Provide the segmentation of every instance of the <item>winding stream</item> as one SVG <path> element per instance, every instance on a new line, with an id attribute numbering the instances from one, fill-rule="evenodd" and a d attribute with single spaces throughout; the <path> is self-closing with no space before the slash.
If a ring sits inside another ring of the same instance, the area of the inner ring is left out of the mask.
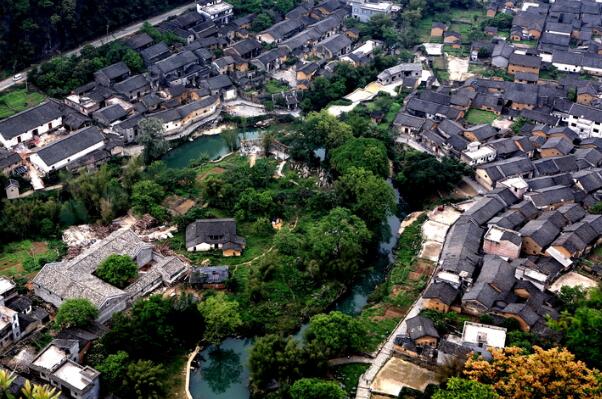
<path id="1" fill-rule="evenodd" d="M 194 399 L 248 399 L 250 394 L 248 388 L 249 377 L 248 358 L 254 339 L 227 338 L 221 345 L 218 352 L 214 346 L 209 346 L 199 353 L 200 366 L 190 373 L 190 392 Z M 357 282 L 334 304 L 332 308 L 347 314 L 357 314 L 366 306 L 370 293 L 386 278 L 388 267 L 393 260 L 392 251 L 396 244 L 399 236 L 400 218 L 396 215 L 390 215 L 387 220 L 389 231 L 388 237 L 379 243 L 380 255 L 374 260 L 372 268 L 365 273 L 362 279 Z M 224 139 L 217 136 L 202 136 L 191 142 L 185 143 L 169 152 L 163 159 L 169 167 L 178 168 L 187 166 L 191 160 L 197 159 L 202 153 L 206 153 L 212 159 L 216 159 L 226 154 L 228 149 Z M 303 324 L 294 337 L 301 340 L 307 324 Z M 254 132 L 248 132 L 245 137 L 250 138 L 259 133 Z M 395 191 L 397 199 L 399 205 L 399 193 Z"/>

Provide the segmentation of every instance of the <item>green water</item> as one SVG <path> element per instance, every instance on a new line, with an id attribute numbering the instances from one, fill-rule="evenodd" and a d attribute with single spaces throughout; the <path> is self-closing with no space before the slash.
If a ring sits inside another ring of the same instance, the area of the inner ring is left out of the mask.
<path id="1" fill-rule="evenodd" d="M 198 137 L 192 141 L 188 141 L 178 146 L 162 157 L 162 160 L 166 163 L 168 167 L 175 168 L 183 168 L 189 165 L 191 161 L 198 159 L 201 155 L 206 154 L 212 160 L 217 159 L 227 154 L 229 150 L 225 140 L 219 135 L 208 135 Z M 262 131 L 247 131 L 239 133 L 239 139 L 252 139 L 261 136 Z"/>

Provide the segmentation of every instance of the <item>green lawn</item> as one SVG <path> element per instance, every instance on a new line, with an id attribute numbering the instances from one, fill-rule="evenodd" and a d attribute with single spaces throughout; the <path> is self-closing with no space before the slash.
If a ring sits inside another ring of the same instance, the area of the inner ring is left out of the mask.
<path id="1" fill-rule="evenodd" d="M 47 242 L 35 242 L 28 240 L 23 240 L 10 243 L 3 246 L 0 253 L 0 275 L 12 277 L 18 277 L 26 275 L 28 273 L 23 267 L 26 262 L 32 258 L 47 255 L 54 250 L 49 250 Z"/>
<path id="2" fill-rule="evenodd" d="M 42 94 L 35 92 L 28 92 L 25 88 L 20 88 L 0 95 L 0 119 L 6 118 L 42 102 L 46 98 Z"/>
<path id="3" fill-rule="evenodd" d="M 498 117 L 494 113 L 487 111 L 475 109 L 471 109 L 465 114 L 464 118 L 468 124 L 473 125 L 485 124 L 489 124 L 493 122 Z"/>

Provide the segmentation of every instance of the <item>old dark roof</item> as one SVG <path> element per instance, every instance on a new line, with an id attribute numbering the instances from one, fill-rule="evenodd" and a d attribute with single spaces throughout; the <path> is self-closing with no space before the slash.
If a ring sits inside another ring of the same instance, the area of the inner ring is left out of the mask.
<path id="1" fill-rule="evenodd" d="M 124 75 L 130 74 L 130 70 L 124 62 L 119 62 L 108 66 L 97 71 L 95 74 L 103 75 L 110 80 L 112 80 Z"/>
<path id="2" fill-rule="evenodd" d="M 487 197 L 483 197 L 473 204 L 464 214 L 465 215 L 473 219 L 477 224 L 482 225 L 486 224 L 490 219 L 500 212 L 505 209 L 505 204 L 496 198 Z"/>
<path id="3" fill-rule="evenodd" d="M 224 283 L 228 280 L 229 276 L 229 266 L 210 266 L 208 267 L 194 267 L 191 272 L 189 280 L 191 284 L 219 284 Z"/>
<path id="4" fill-rule="evenodd" d="M 16 152 L 0 147 L 0 170 L 11 167 L 12 166 L 18 164 L 22 161 L 20 156 Z"/>
<path id="5" fill-rule="evenodd" d="M 128 38 L 125 42 L 126 45 L 131 48 L 135 50 L 137 50 L 141 48 L 149 45 L 153 43 L 153 39 L 146 33 L 140 33 L 132 36 Z"/>
<path id="6" fill-rule="evenodd" d="M 423 118 L 413 116 L 403 112 L 398 113 L 393 123 L 395 127 L 396 126 L 407 126 L 412 128 L 417 129 L 421 128 L 424 123 L 425 119 Z"/>
<path id="7" fill-rule="evenodd" d="M 119 104 L 115 104 L 106 107 L 94 112 L 93 115 L 94 119 L 100 118 L 103 122 L 105 121 L 111 123 L 121 119 L 127 116 L 127 111 Z"/>
<path id="8" fill-rule="evenodd" d="M 551 222 L 547 220 L 542 220 L 536 219 L 528 222 L 524 227 L 520 229 L 519 233 L 524 237 L 529 237 L 541 247 L 544 248 L 551 244 L 558 235 L 560 233 L 560 229 Z"/>
<path id="9" fill-rule="evenodd" d="M 333 54 L 337 54 L 346 47 L 351 45 L 352 43 L 351 39 L 344 34 L 338 34 L 333 36 L 318 43 L 317 46 L 320 46 L 326 49 Z"/>
<path id="10" fill-rule="evenodd" d="M 76 132 L 62 139 L 52 143 L 40 149 L 36 154 L 43 160 L 46 165 L 51 166 L 80 152 L 93 146 L 94 145 L 104 141 L 104 137 L 98 127 L 92 126 Z"/>
<path id="11" fill-rule="evenodd" d="M 441 253 L 440 262 L 443 269 L 457 273 L 466 272 L 471 276 L 481 259 L 479 252 L 483 235 L 485 231 L 468 216 L 463 215 L 450 228 Z"/>
<path id="12" fill-rule="evenodd" d="M 542 150 L 547 149 L 555 149 L 563 155 L 567 155 L 573 150 L 574 146 L 570 141 L 563 137 L 551 137 L 543 144 L 541 148 Z"/>
<path id="13" fill-rule="evenodd" d="M 117 92 L 124 94 L 128 94 L 135 91 L 143 88 L 149 85 L 149 84 L 145 76 L 140 74 L 141 75 L 136 75 L 126 79 L 121 82 L 115 84 L 114 87 Z"/>
<path id="14" fill-rule="evenodd" d="M 541 65 L 541 58 L 534 56 L 526 55 L 514 53 L 509 57 L 509 64 L 528 67 L 539 68 Z"/>
<path id="15" fill-rule="evenodd" d="M 429 299 L 438 299 L 443 303 L 447 305 L 451 305 L 455 300 L 459 294 L 458 290 L 449 284 L 445 282 L 434 282 L 429 285 L 423 293 L 422 297 Z"/>
<path id="16" fill-rule="evenodd" d="M 201 243 L 216 244 L 232 243 L 240 246 L 244 245 L 245 241 L 244 239 L 236 234 L 236 223 L 235 219 L 224 218 L 220 219 L 206 219 L 198 220 L 188 225 L 186 229 L 186 244 L 188 248 L 193 247 Z"/>
<path id="17" fill-rule="evenodd" d="M 406 320 L 408 334 L 412 340 L 416 340 L 425 337 L 432 337 L 439 338 L 439 335 L 436 329 L 432 320 L 422 316 L 416 316 Z"/>
<path id="18" fill-rule="evenodd" d="M 207 79 L 207 81 L 206 82 L 210 90 L 217 90 L 233 86 L 233 84 L 230 78 L 226 75 L 220 75 Z"/>
<path id="19" fill-rule="evenodd" d="M 474 301 L 481 304 L 488 309 L 492 307 L 496 301 L 505 298 L 507 294 L 511 289 L 515 282 L 515 267 L 498 256 L 490 255 L 485 255 L 483 259 L 483 264 L 479 275 L 473 286 L 468 289 L 462 298 L 462 302 L 469 301 Z"/>
<path id="20" fill-rule="evenodd" d="M 4 120 L 0 121 L 0 134 L 5 140 L 9 140 L 21 134 L 59 118 L 63 115 L 60 106 L 55 102 L 51 100 L 43 102 L 39 105 L 16 114 Z"/>

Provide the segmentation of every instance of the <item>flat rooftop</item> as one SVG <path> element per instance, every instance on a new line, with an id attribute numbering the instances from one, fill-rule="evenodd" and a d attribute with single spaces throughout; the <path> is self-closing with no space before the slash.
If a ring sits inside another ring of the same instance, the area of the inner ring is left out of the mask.
<path id="1" fill-rule="evenodd" d="M 2 295 L 15 287 L 15 284 L 11 281 L 5 278 L 1 277 L 0 278 L 0 295 Z"/>
<path id="2" fill-rule="evenodd" d="M 50 371 L 56 367 L 67 359 L 67 354 L 61 349 L 54 345 L 51 345 L 34 360 L 33 365 L 43 368 Z"/>
<path id="3" fill-rule="evenodd" d="M 64 363 L 64 364 L 52 374 L 70 385 L 80 390 L 84 390 L 91 382 L 91 376 L 87 376 L 84 371 L 83 367 L 73 362 L 69 361 Z"/>

